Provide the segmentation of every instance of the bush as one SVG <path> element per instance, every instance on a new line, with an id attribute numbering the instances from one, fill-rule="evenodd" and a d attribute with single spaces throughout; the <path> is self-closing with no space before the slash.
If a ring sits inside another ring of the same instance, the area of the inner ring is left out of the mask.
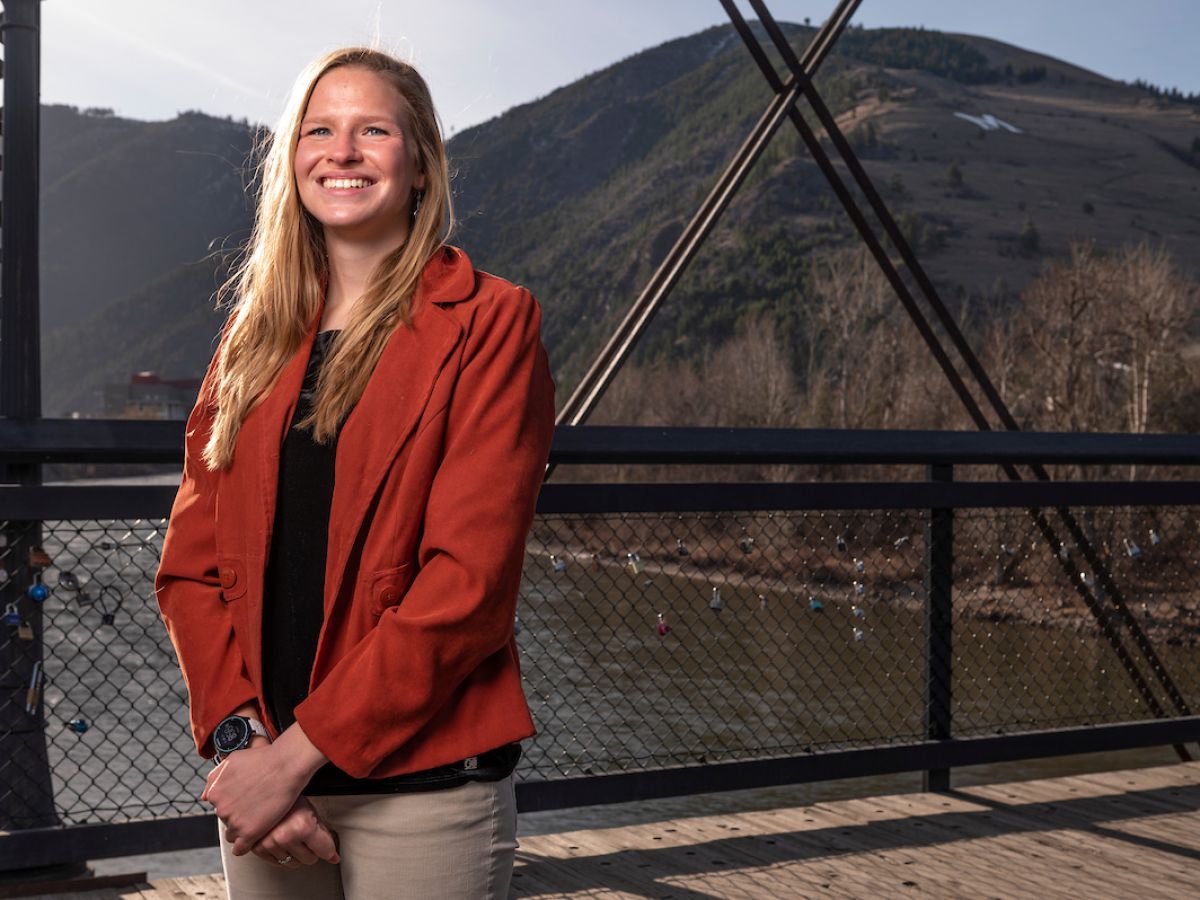
<path id="1" fill-rule="evenodd" d="M 950 163 L 946 176 L 946 182 L 949 187 L 956 190 L 962 189 L 964 185 L 964 181 L 961 170 L 956 161 Z"/>
<path id="2" fill-rule="evenodd" d="M 857 150 L 868 150 L 877 148 L 879 143 L 877 129 L 873 121 L 868 119 L 862 126 L 853 132 L 852 143 Z"/>
<path id="3" fill-rule="evenodd" d="M 1027 253 L 1037 253 L 1040 248 L 1040 236 L 1035 226 L 1031 217 L 1027 217 L 1024 223 L 1019 236 L 1019 244 L 1022 250 Z"/>
<path id="4" fill-rule="evenodd" d="M 927 32 L 922 29 L 903 28 L 863 30 L 853 29 L 845 32 L 839 43 L 839 50 L 847 55 L 869 63 L 902 69 L 919 69 L 966 84 L 996 83 L 1002 76 L 1001 70 L 992 68 L 984 54 L 960 40 L 938 32 Z"/>
<path id="5" fill-rule="evenodd" d="M 1046 76 L 1046 67 L 1043 65 L 1024 67 L 1017 72 L 1017 79 L 1020 83 L 1027 84 L 1043 80 Z"/>

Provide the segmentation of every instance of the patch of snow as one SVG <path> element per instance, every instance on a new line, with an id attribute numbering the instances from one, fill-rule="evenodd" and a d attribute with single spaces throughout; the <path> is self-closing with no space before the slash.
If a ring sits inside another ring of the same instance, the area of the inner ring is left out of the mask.
<path id="1" fill-rule="evenodd" d="M 981 116 L 975 116 L 960 112 L 954 112 L 955 116 L 970 122 L 976 125 L 986 131 L 1000 130 L 1002 128 L 1012 133 L 1023 133 L 1022 129 L 1001 120 L 990 114 L 984 114 Z"/>

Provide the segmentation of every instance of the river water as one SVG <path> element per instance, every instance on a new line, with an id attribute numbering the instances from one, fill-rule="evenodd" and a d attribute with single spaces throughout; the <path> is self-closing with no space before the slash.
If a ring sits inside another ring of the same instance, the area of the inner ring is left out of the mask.
<path id="1" fill-rule="evenodd" d="M 688 559 L 669 566 L 649 559 L 634 568 L 611 550 L 593 565 L 587 548 L 564 551 L 573 526 L 561 517 L 540 518 L 528 547 L 518 616 L 525 686 L 540 734 L 526 743 L 518 778 L 535 779 L 784 755 L 919 740 L 923 732 L 924 649 L 919 584 L 891 578 L 885 593 L 864 573 L 864 589 L 826 584 L 797 591 L 795 585 L 736 576 L 737 566 L 688 570 Z M 196 756 L 188 733 L 185 692 L 153 599 L 151 583 L 165 521 L 46 523 L 45 548 L 55 562 L 44 574 L 53 591 L 44 605 L 47 733 L 58 807 L 65 823 L 113 821 L 207 811 L 198 798 L 207 764 Z M 962 736 L 1144 718 L 1146 710 L 1097 629 L 989 620 L 959 614 L 954 623 L 955 731 Z M 525 833 L 677 815 L 802 803 L 839 796 L 888 793 L 920 787 L 917 773 L 531 815 L 523 818 Z M 1044 759 L 956 770 L 956 785 L 1172 762 L 1171 748 Z M 1162 660 L 1194 700 L 1196 685 L 1194 649 L 1162 645 Z M 57 586 L 64 570 L 73 573 L 92 602 Z"/>

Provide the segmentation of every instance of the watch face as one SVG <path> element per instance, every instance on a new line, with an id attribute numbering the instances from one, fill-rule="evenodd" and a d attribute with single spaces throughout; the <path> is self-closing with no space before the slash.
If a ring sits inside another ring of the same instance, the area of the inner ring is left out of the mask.
<path id="1" fill-rule="evenodd" d="M 244 719 L 239 717 L 231 717 L 222 721 L 218 726 L 213 735 L 213 743 L 216 750 L 222 753 L 228 753 L 241 748 L 247 744 L 250 736 L 250 730 L 248 722 Z"/>

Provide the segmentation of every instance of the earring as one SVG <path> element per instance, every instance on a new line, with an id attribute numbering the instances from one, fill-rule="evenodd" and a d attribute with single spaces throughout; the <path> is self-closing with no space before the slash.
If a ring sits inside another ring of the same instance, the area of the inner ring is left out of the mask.
<path id="1" fill-rule="evenodd" d="M 414 200 L 412 213 L 412 217 L 415 221 L 419 211 L 423 197 L 424 191 L 414 191 Z"/>

